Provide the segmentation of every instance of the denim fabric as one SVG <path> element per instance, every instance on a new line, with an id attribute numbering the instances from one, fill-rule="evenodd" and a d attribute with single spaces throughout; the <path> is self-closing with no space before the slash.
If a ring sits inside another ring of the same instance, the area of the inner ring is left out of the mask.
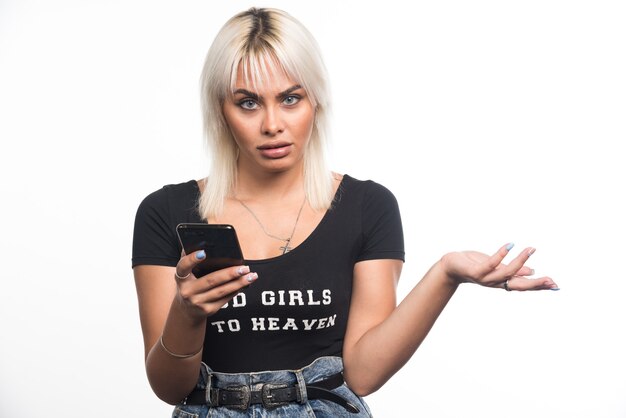
<path id="1" fill-rule="evenodd" d="M 344 384 L 333 391 L 358 407 L 360 413 L 350 413 L 341 406 L 331 401 L 320 399 L 308 400 L 303 403 L 292 403 L 272 409 L 266 409 L 261 405 L 252 405 L 245 411 L 238 410 L 225 407 L 211 407 L 207 405 L 177 405 L 171 418 L 206 418 L 211 417 L 244 418 L 248 417 L 261 418 L 344 418 L 371 418 L 372 416 L 365 402 L 355 394 Z M 283 383 L 291 385 L 302 385 L 324 379 L 343 370 L 342 360 L 338 357 L 320 357 L 309 365 L 299 370 L 266 371 L 262 372 L 233 374 L 213 372 L 204 363 L 197 386 L 198 389 L 217 388 L 226 388 L 230 386 L 247 385 L 252 390 L 261 390 L 263 383 Z"/>

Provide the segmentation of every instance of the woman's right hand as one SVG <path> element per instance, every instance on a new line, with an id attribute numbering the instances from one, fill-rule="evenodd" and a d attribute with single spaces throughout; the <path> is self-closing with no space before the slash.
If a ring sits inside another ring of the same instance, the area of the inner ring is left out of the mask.
<path id="1" fill-rule="evenodd" d="M 258 275 L 250 271 L 249 267 L 244 265 L 225 268 L 197 278 L 193 275 L 192 270 L 195 266 L 203 261 L 206 256 L 205 251 L 201 250 L 187 255 L 183 255 L 176 266 L 175 277 L 177 288 L 176 300 L 187 315 L 196 320 L 202 320 L 214 314 L 233 298 L 238 293 L 257 279 Z"/>

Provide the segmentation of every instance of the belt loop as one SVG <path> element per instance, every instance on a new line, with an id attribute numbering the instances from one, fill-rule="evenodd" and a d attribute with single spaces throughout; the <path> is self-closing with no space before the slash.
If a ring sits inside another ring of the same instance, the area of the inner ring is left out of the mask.
<path id="1" fill-rule="evenodd" d="M 213 377 L 212 373 L 210 373 L 207 378 L 206 382 L 205 397 L 205 401 L 208 406 L 213 406 L 211 394 L 212 390 L 212 385 Z"/>
<path id="2" fill-rule="evenodd" d="M 213 373 L 211 369 L 203 362 L 201 364 L 201 374 L 203 379 L 205 383 L 205 401 L 208 406 L 213 406 L 211 399 L 211 393 L 213 378 Z"/>
<path id="3" fill-rule="evenodd" d="M 304 404 L 308 402 L 308 396 L 306 387 L 306 383 L 301 369 L 299 370 L 295 370 L 294 372 L 296 376 L 297 380 L 298 391 L 299 397 L 298 401 L 299 403 Z"/>

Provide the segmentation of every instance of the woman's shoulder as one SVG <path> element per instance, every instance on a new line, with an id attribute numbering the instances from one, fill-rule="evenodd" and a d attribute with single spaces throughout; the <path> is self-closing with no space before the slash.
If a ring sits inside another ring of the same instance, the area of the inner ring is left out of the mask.
<path id="1" fill-rule="evenodd" d="M 186 182 L 167 184 L 156 190 L 148 194 L 144 199 L 144 201 L 153 202 L 163 202 L 174 199 L 174 200 L 178 200 L 182 198 L 190 198 L 195 199 L 199 194 L 199 190 L 198 181 L 194 180 L 190 180 Z"/>
<path id="2" fill-rule="evenodd" d="M 348 192 L 362 194 L 360 195 L 377 198 L 395 198 L 390 189 L 380 183 L 370 179 L 364 180 L 358 179 L 347 174 L 342 174 L 339 189 Z"/>
<path id="3" fill-rule="evenodd" d="M 167 213 L 181 211 L 188 211 L 196 208 L 200 192 L 197 180 L 189 180 L 188 182 L 167 184 L 156 190 L 148 194 L 141 202 L 138 209 L 138 213 Z"/>

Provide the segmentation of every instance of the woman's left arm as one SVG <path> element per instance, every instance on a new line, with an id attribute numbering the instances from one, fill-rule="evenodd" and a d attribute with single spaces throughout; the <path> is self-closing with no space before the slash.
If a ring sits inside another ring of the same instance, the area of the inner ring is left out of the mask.
<path id="1" fill-rule="evenodd" d="M 461 282 L 471 282 L 485 286 L 503 288 L 505 281 L 512 290 L 532 290 L 557 289 L 556 284 L 548 277 L 533 279 L 525 277 L 534 274 L 533 270 L 523 265 L 535 249 L 526 249 L 506 266 L 502 262 L 512 246 L 508 245 L 502 247 L 492 256 L 472 251 L 449 253 L 436 263 L 431 268 L 400 304 L 396 307 L 396 290 L 403 263 L 398 260 L 369 260 L 355 264 L 352 299 L 343 350 L 344 372 L 347 384 L 358 395 L 365 396 L 377 390 L 408 361 L 424 339 Z"/>

